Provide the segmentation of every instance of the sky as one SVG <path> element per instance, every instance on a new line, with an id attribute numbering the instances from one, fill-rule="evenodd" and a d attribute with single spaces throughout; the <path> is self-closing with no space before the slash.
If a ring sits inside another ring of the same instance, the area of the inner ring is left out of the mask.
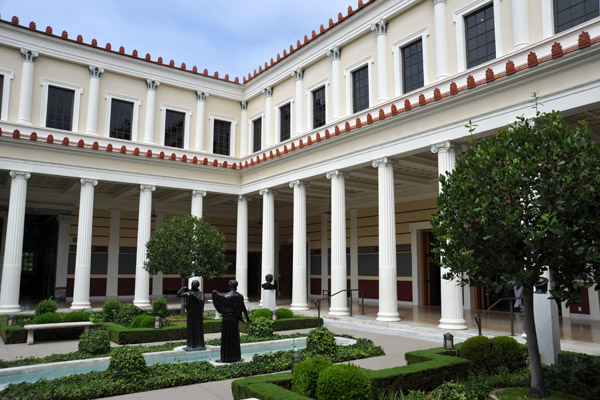
<path id="1" fill-rule="evenodd" d="M 9 20 L 16 15 L 22 25 L 28 25 L 30 21 L 35 21 L 38 30 L 44 30 L 49 24 L 57 35 L 66 29 L 71 39 L 81 34 L 86 44 L 95 38 L 102 47 L 109 41 L 114 50 L 123 45 L 128 55 L 136 48 L 140 56 L 150 53 L 153 61 L 161 56 L 166 64 L 172 59 L 178 67 L 184 61 L 189 69 L 195 64 L 200 72 L 206 68 L 211 75 L 218 70 L 221 77 L 228 73 L 232 81 L 236 76 L 241 78 L 281 53 L 306 35 L 310 36 L 313 29 L 318 32 L 321 24 L 328 25 L 329 17 L 336 21 L 338 12 L 347 13 L 348 4 L 356 10 L 358 0 L 144 0 L 0 0 L 0 15 L 3 20 Z"/>

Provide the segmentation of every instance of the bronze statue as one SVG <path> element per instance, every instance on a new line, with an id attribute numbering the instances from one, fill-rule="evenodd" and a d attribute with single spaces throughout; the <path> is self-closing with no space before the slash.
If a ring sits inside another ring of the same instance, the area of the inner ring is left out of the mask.
<path id="1" fill-rule="evenodd" d="M 206 350 L 204 339 L 203 322 L 204 300 L 204 295 L 199 289 L 200 284 L 198 280 L 193 280 L 191 290 L 189 290 L 184 286 L 177 292 L 176 297 L 186 297 L 187 323 L 187 345 L 184 350 L 189 351 Z"/>
<path id="2" fill-rule="evenodd" d="M 221 359 L 216 362 L 226 363 L 240 361 L 242 360 L 241 355 L 239 321 L 244 322 L 242 312 L 245 316 L 248 324 L 251 322 L 245 305 L 243 296 L 237 292 L 238 281 L 234 280 L 230 280 L 228 284 L 229 288 L 229 292 L 222 294 L 215 290 L 212 293 L 213 304 L 216 310 L 222 314 L 221 347 Z"/>
<path id="3" fill-rule="evenodd" d="M 262 284 L 262 287 L 263 289 L 272 290 L 276 289 L 276 285 L 274 284 L 273 283 L 273 275 L 271 274 L 267 274 L 265 277 L 266 282 Z"/>

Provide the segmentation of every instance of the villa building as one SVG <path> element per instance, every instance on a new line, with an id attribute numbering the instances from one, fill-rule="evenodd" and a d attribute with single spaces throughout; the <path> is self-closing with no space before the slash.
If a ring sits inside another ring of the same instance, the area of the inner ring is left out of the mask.
<path id="1" fill-rule="evenodd" d="M 537 92 L 540 111 L 560 110 L 569 120 L 588 119 L 597 140 L 600 134 L 600 0 L 361 0 L 254 69 L 246 76 L 237 78 L 129 49 L 3 16 L 0 24 L 0 211 L 2 219 L 0 313 L 19 312 L 24 299 L 66 298 L 73 309 L 90 308 L 90 301 L 118 298 L 146 308 L 152 299 L 173 292 L 181 285 L 178 275 L 150 276 L 144 269 L 145 243 L 162 222 L 185 212 L 204 218 L 225 234 L 230 269 L 224 278 L 203 281 L 205 291 L 226 289 L 225 280 L 237 277 L 240 293 L 258 300 L 262 276 L 273 273 L 282 298 L 291 298 L 293 310 L 307 310 L 310 297 L 357 288 L 379 309 L 378 320 L 398 321 L 398 304 L 441 307 L 441 328 L 464 329 L 464 309 L 486 309 L 495 299 L 478 288 L 462 287 L 440 278 L 440 269 L 430 261 L 431 213 L 435 214 L 440 175 L 451 169 L 467 142 L 469 120 L 476 124 L 475 138 L 494 134 L 520 116 L 533 117 L 532 94 Z M 563 316 L 600 320 L 600 293 L 589 288 L 582 303 L 561 310 Z M 332 297 L 330 315 L 347 315 L 346 294 Z"/>

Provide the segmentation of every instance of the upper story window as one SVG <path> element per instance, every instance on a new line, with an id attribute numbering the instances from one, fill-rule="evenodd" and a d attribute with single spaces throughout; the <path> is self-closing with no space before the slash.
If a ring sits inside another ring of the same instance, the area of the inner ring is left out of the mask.
<path id="1" fill-rule="evenodd" d="M 111 103 L 110 126 L 110 132 L 109 136 L 115 138 L 127 140 L 132 140 L 132 127 L 134 104 L 135 103 L 121 100 L 112 99 Z"/>
<path id="2" fill-rule="evenodd" d="M 279 108 L 279 123 L 280 137 L 280 141 L 288 140 L 291 136 L 291 107 L 289 102 Z"/>
<path id="3" fill-rule="evenodd" d="M 164 145 L 167 146 L 180 148 L 184 148 L 185 130 L 185 121 L 186 117 L 185 113 L 171 110 L 166 110 L 165 123 L 165 136 Z"/>
<path id="4" fill-rule="evenodd" d="M 355 70 L 352 74 L 352 86 L 353 108 L 354 113 L 361 111 L 369 107 L 369 79 L 368 75 L 369 69 L 367 64 L 365 66 L 359 69 Z"/>
<path id="5" fill-rule="evenodd" d="M 73 90 L 52 86 L 48 86 L 48 93 L 46 117 L 46 127 L 70 131 L 72 130 L 73 122 L 73 111 L 75 91 Z"/>
<path id="6" fill-rule="evenodd" d="M 252 152 L 256 152 L 260 151 L 261 147 L 262 139 L 262 117 L 258 118 L 253 121 L 253 139 Z"/>
<path id="7" fill-rule="evenodd" d="M 325 85 L 312 92 L 312 96 L 313 124 L 313 129 L 317 128 L 326 124 L 326 106 L 325 89 Z"/>
<path id="8" fill-rule="evenodd" d="M 558 33 L 585 22 L 599 16 L 600 1 L 596 0 L 554 0 L 554 8 L 555 32 Z"/>
<path id="9" fill-rule="evenodd" d="M 230 144 L 231 122 L 215 119 L 214 121 L 213 144 L 213 153 L 217 154 L 226 155 L 230 155 Z"/>
<path id="10" fill-rule="evenodd" d="M 424 86 L 423 50 L 422 39 L 418 40 L 401 48 L 402 54 L 402 70 L 403 90 L 405 94 Z"/>
<path id="11" fill-rule="evenodd" d="M 493 3 L 489 5 L 465 16 L 465 33 L 467 60 L 467 67 L 470 68 L 483 63 L 496 57 L 495 29 L 494 28 L 494 10 Z"/>

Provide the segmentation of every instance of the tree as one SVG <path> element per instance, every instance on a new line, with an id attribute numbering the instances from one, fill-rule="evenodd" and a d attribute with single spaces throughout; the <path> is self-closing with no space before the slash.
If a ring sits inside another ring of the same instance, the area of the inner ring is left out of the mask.
<path id="1" fill-rule="evenodd" d="M 187 280 L 193 276 L 201 276 L 208 279 L 223 276 L 227 270 L 228 264 L 225 260 L 224 236 L 214 227 L 203 220 L 188 214 L 175 217 L 164 223 L 147 242 L 147 260 L 144 266 L 147 271 L 153 275 L 160 272 L 167 273 L 177 273 L 181 276 L 183 286 L 187 286 Z"/>
<path id="2" fill-rule="evenodd" d="M 439 211 L 431 219 L 434 233 L 437 239 L 436 252 L 449 272 L 444 275 L 444 279 L 457 279 L 461 284 L 478 285 L 497 292 L 504 287 L 523 287 L 523 298 L 531 376 L 530 395 L 534 398 L 545 397 L 546 393 L 542 372 L 533 312 L 533 285 L 546 270 L 550 271 L 553 285 L 552 296 L 569 304 L 579 301 L 580 291 L 600 282 L 600 206 L 600 146 L 591 142 L 591 131 L 583 121 L 571 127 L 555 112 L 546 114 L 540 114 L 532 121 L 520 118 L 507 129 L 475 143 L 471 140 L 464 156 L 456 159 L 456 168 L 445 177 L 440 177 L 442 191 L 437 201 Z"/>

